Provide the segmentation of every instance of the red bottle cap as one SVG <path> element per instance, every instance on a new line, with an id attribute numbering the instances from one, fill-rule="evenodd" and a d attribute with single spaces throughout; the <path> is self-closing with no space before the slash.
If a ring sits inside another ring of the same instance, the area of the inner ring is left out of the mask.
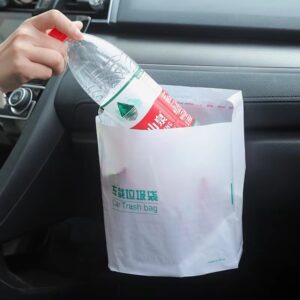
<path id="1" fill-rule="evenodd" d="M 67 39 L 67 35 L 66 35 L 57 29 L 55 28 L 51 30 L 48 34 L 50 36 L 57 39 L 58 40 L 62 41 L 62 42 L 66 40 Z"/>

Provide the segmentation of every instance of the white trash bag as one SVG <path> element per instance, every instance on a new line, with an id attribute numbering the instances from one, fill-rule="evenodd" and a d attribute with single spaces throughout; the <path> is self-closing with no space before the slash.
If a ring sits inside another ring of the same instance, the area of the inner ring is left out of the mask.
<path id="1" fill-rule="evenodd" d="M 245 169 L 244 124 L 242 95 L 240 91 L 216 89 L 171 86 L 165 86 L 166 90 L 198 120 L 198 126 L 165 130 L 135 130 L 117 127 L 110 123 L 103 114 L 96 118 L 100 162 L 103 206 L 109 266 L 110 270 L 130 274 L 153 276 L 170 276 L 179 277 L 200 275 L 224 270 L 237 268 L 242 252 L 242 221 L 243 189 Z"/>

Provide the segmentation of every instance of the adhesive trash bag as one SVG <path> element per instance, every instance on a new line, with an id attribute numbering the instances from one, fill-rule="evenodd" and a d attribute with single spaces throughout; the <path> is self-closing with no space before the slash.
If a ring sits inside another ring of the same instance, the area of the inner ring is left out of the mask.
<path id="1" fill-rule="evenodd" d="M 243 189 L 245 170 L 244 123 L 242 94 L 240 91 L 177 86 L 165 86 L 166 90 L 197 120 L 199 126 L 161 130 L 135 130 L 118 127 L 103 114 L 96 117 L 96 122 L 101 174 L 102 196 L 109 269 L 113 271 L 137 275 L 179 277 L 193 276 L 237 268 L 241 257 L 243 244 L 242 225 Z"/>

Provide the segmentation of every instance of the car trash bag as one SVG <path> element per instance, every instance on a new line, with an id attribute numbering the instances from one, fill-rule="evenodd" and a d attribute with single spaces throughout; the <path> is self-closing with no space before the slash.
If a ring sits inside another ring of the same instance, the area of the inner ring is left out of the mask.
<path id="1" fill-rule="evenodd" d="M 122 128 L 112 123 L 102 114 L 96 117 L 97 134 L 101 175 L 102 197 L 109 270 L 131 274 L 153 276 L 170 276 L 179 277 L 200 275 L 238 267 L 243 245 L 242 225 L 243 190 L 245 167 L 244 123 L 242 92 L 239 91 L 177 86 L 164 86 L 167 91 L 193 116 L 197 118 L 197 125 L 192 127 L 160 130 L 137 130 Z"/>

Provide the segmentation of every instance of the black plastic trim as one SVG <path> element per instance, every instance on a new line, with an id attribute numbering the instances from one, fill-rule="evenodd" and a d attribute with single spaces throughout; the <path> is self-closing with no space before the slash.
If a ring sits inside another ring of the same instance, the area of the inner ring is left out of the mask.
<path id="1" fill-rule="evenodd" d="M 5 163 L 0 170 L 0 241 L 7 240 L 22 233 L 52 222 L 61 217 L 57 211 L 57 215 L 55 215 L 51 201 L 50 194 L 45 187 L 50 190 L 53 182 L 49 179 L 48 186 L 46 181 L 34 187 L 35 180 L 43 180 L 42 174 L 47 167 L 49 172 L 54 172 L 46 165 L 61 147 L 63 150 L 66 146 L 61 146 L 64 140 L 64 131 L 54 109 L 54 101 L 57 89 L 60 82 L 60 77 L 51 79 L 42 95 L 16 144 Z M 65 209 L 65 202 L 62 205 L 59 209 Z M 36 208 L 39 215 L 35 215 Z M 52 178 L 49 173 L 47 178 Z M 41 209 L 44 205 L 45 210 Z M 43 194 L 43 187 L 44 192 L 48 194 Z M 51 188 L 55 190 L 55 186 Z M 53 203 L 57 201 L 52 200 Z"/>
<path id="2" fill-rule="evenodd" d="M 117 23 L 153 24 L 204 26 L 263 29 L 295 30 L 299 30 L 300 26 L 300 21 L 297 12 L 300 8 L 300 3 L 297 3 L 293 0 L 289 0 L 273 2 L 257 0 L 248 1 L 226 0 L 189 0 L 185 1 L 163 0 L 129 0 L 125 1 L 120 1 L 117 16 Z"/>

